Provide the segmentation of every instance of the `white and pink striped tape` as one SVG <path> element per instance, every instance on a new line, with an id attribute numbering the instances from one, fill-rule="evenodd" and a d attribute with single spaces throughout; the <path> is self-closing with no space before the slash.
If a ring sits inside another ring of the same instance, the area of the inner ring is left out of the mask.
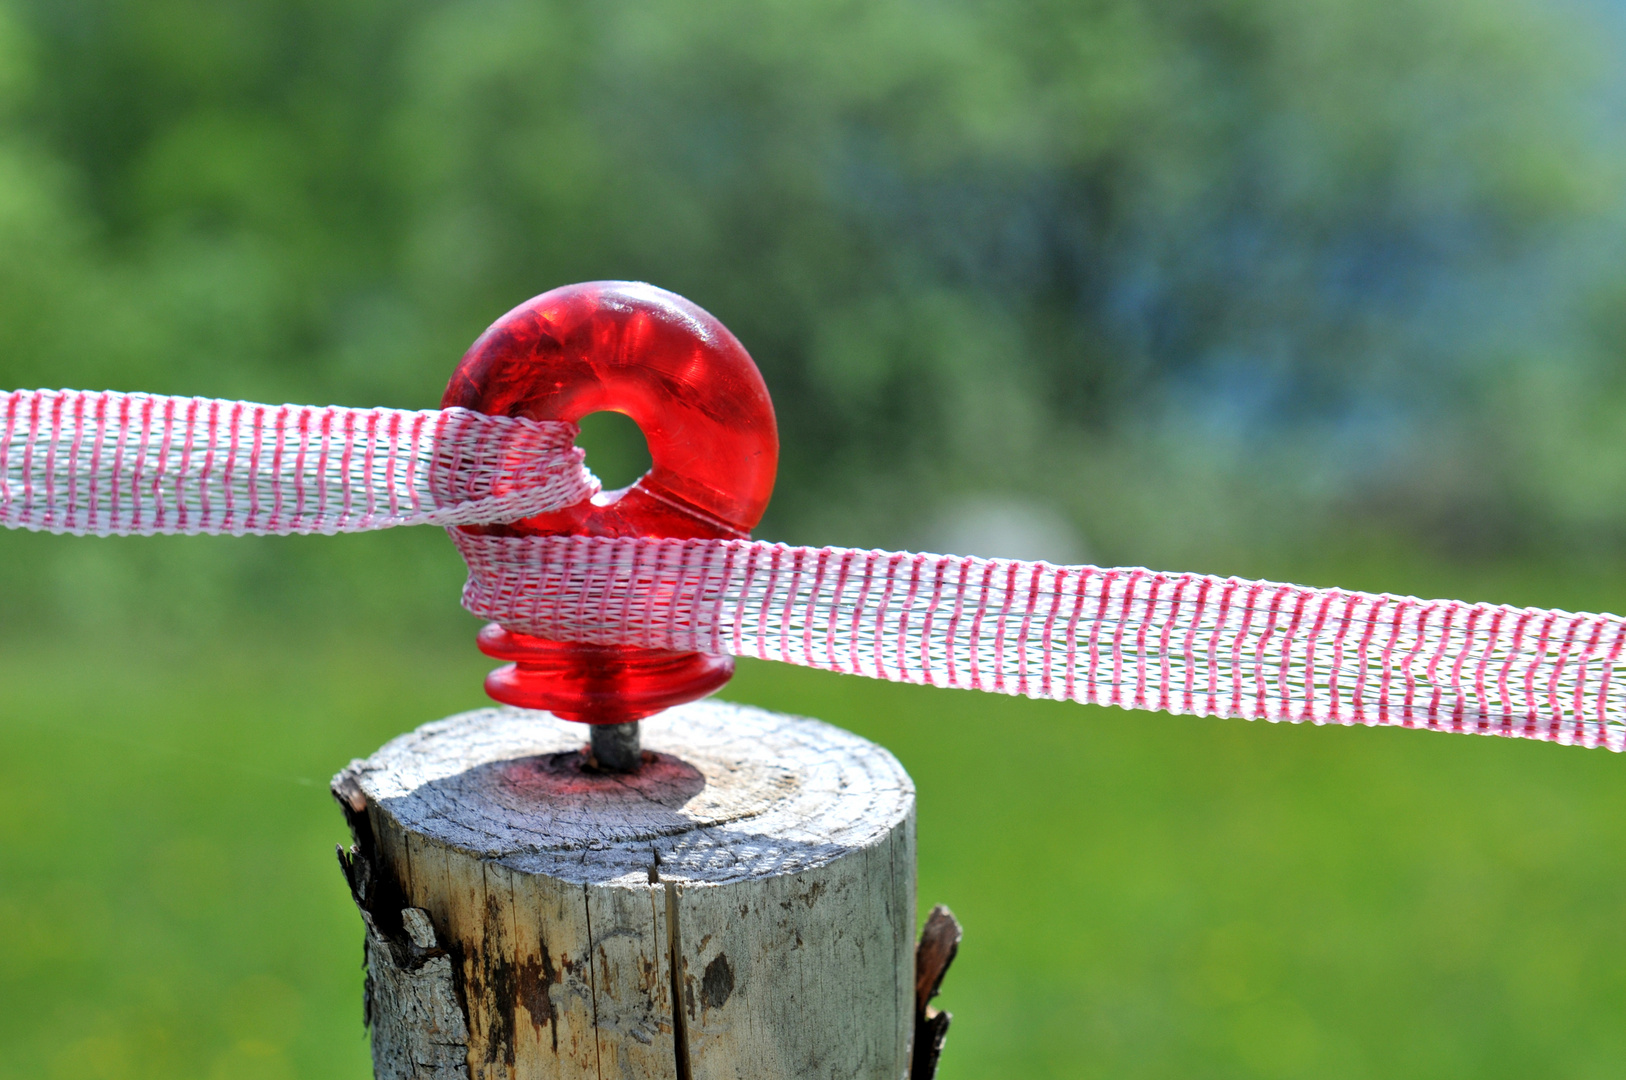
<path id="1" fill-rule="evenodd" d="M 1369 594 L 1189 574 L 736 541 L 493 536 L 450 530 L 471 569 L 463 606 L 515 630 L 556 639 L 745 655 L 889 680 L 1183 713 L 1278 721 L 1414 727 L 1626 749 L 1626 620 L 1617 617 Z M 416 523 L 501 523 L 575 503 L 599 490 L 573 445 L 574 426 L 495 418 L 469 412 L 323 409 L 137 395 L 41 391 L 0 395 L 0 522 L 10 526 L 85 534 L 180 532 L 268 533 L 331 532 Z"/>
<path id="2" fill-rule="evenodd" d="M 487 416 L 462 409 L 419 411 L 255 404 L 235 401 L 125 393 L 39 390 L 0 393 L 0 524 L 42 531 L 94 535 L 188 533 L 265 534 L 332 533 L 414 524 L 452 525 L 515 519 L 588 498 L 599 490 L 574 446 L 576 425 Z"/>
<path id="3" fill-rule="evenodd" d="M 1324 724 L 1416 727 L 1626 749 L 1626 672 L 1619 675 L 1626 625 L 1619 617 L 1376 595 L 1210 576 L 993 559 L 732 541 L 473 536 L 453 533 L 471 569 L 463 606 L 513 629 L 545 637 L 743 655 L 894 681 L 1202 715 Z"/>

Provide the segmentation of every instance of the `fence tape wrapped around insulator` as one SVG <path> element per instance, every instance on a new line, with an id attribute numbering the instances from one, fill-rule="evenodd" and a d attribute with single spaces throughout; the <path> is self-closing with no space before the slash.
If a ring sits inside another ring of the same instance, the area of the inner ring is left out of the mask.
<path id="1" fill-rule="evenodd" d="M 487 416 L 462 409 L 419 411 L 257 404 L 224 400 L 126 393 L 39 390 L 0 393 L 0 524 L 42 531 L 93 535 L 184 533 L 267 534 L 334 533 L 415 524 L 449 525 L 513 520 L 578 502 L 599 490 L 574 444 L 576 425 Z"/>
<path id="2" fill-rule="evenodd" d="M 711 652 L 754 657 L 887 680 L 1199 715 L 1324 724 L 1413 727 L 1626 749 L 1625 621 L 1618 617 L 1380 595 L 1190 574 L 741 541 L 477 536 L 453 532 L 470 568 L 464 607 L 519 631 L 556 639 Z"/>
<path id="3" fill-rule="evenodd" d="M 470 567 L 464 606 L 513 630 L 550 638 L 750 656 L 882 679 L 1182 713 L 1279 721 L 1416 727 L 1626 749 L 1626 622 L 1618 617 L 1359 593 L 1191 574 L 738 541 L 485 535 L 450 529 Z M 232 533 L 331 533 L 413 524 L 467 525 L 509 522 L 579 502 L 600 490 L 574 445 L 575 425 L 487 416 L 461 409 L 422 411 L 274 406 L 211 399 L 49 390 L 0 393 L 0 525 L 75 534 Z"/>

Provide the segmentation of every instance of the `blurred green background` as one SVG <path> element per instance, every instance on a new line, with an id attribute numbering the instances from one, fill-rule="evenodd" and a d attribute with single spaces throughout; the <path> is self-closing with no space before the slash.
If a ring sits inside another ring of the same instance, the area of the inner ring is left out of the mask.
<path id="1" fill-rule="evenodd" d="M 724 0 L 0 0 L 0 387 L 117 388 L 295 402 L 431 407 L 459 354 L 495 316 L 546 287 L 600 277 L 645 278 L 688 296 L 727 322 L 757 358 L 776 397 L 785 455 L 764 537 L 1132 564 L 1586 610 L 1626 610 L 1626 10 L 1620 0 L 811 0 L 747 3 Z M 1605 753 L 1408 732 L 1270 727 L 954 694 L 745 663 L 725 696 L 833 720 L 893 747 L 920 785 L 921 901 L 951 903 L 968 933 L 943 1001 L 956 1014 L 943 1077 L 1615 1077 L 1626 1074 L 1626 820 L 1616 758 Z M 364 1077 L 359 926 L 331 857 L 344 832 L 325 780 L 393 734 L 481 701 L 472 622 L 454 604 L 462 565 L 435 529 L 336 538 L 92 540 L 0 533 L 0 1078 Z M 591 464 L 614 483 L 637 474 L 637 433 L 599 422 L 584 434 Z"/>

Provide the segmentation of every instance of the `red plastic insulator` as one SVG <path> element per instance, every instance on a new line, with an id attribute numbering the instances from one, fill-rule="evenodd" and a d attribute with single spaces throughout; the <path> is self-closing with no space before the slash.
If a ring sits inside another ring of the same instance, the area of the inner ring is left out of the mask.
<path id="1" fill-rule="evenodd" d="M 596 282 L 558 288 L 522 304 L 495 322 L 469 349 L 448 384 L 441 404 L 493 414 L 575 422 L 591 412 L 612 411 L 630 415 L 647 439 L 653 467 L 634 484 L 565 509 L 503 525 L 465 527 L 466 531 L 502 535 L 564 535 L 747 538 L 768 504 L 777 470 L 777 427 L 767 388 L 747 351 L 719 321 L 684 298 L 644 283 Z M 624 723 L 708 694 L 732 677 L 732 658 L 698 653 L 558 642 L 506 629 L 492 622 L 477 637 L 482 652 L 510 663 L 492 672 L 484 682 L 488 694 L 498 701 L 592 724 Z"/>

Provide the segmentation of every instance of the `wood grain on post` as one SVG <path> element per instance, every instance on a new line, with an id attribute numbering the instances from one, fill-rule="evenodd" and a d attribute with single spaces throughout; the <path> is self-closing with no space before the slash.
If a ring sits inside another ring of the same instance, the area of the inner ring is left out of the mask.
<path id="1" fill-rule="evenodd" d="M 357 838 L 343 862 L 367 924 L 368 1012 L 377 1078 L 431 1078 L 757 1080 L 826 1077 L 896 1080 L 907 1075 L 916 1019 L 914 793 L 910 779 L 887 750 L 824 723 L 705 700 L 644 721 L 645 765 L 635 774 L 595 773 L 582 768 L 583 728 L 541 713 L 505 708 L 479 710 L 427 725 L 347 768 L 333 783 Z"/>

